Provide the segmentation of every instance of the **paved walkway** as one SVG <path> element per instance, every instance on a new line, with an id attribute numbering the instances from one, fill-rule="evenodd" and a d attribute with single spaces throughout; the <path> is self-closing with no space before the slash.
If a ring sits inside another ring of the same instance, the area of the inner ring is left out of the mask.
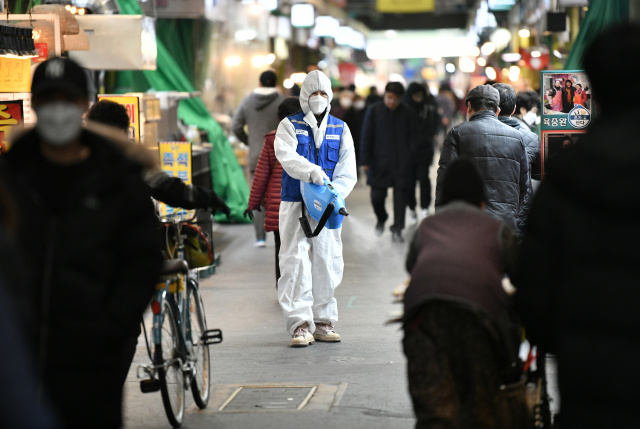
<path id="1" fill-rule="evenodd" d="M 249 225 L 217 225 L 215 234 L 216 250 L 222 254 L 217 273 L 201 283 L 209 327 L 222 329 L 224 336 L 223 344 L 211 347 L 213 371 L 213 395 L 207 409 L 199 411 L 189 396 L 184 428 L 256 428 L 260 429 L 317 428 L 373 429 L 380 428 L 412 429 L 415 423 L 407 389 L 404 358 L 401 347 L 402 334 L 397 325 L 384 325 L 387 318 L 402 307 L 392 303 L 391 291 L 408 277 L 403 268 L 407 245 L 392 243 L 388 229 L 381 238 L 373 234 L 375 220 L 369 201 L 369 188 L 360 184 L 346 201 L 350 215 L 345 221 L 342 235 L 344 247 L 345 273 L 343 283 L 336 291 L 340 320 L 336 327 L 344 340 L 339 344 L 320 343 L 301 349 L 291 349 L 281 310 L 276 298 L 274 264 L 274 245 L 272 235 L 268 235 L 267 248 L 254 248 L 253 228 Z M 137 362 L 147 362 L 142 338 L 125 390 L 125 428 L 169 428 L 162 406 L 160 392 L 141 395 L 135 373 Z M 415 230 L 414 225 L 404 231 L 407 242 Z M 392 213 L 390 196 L 387 203 L 388 211 Z M 228 401 L 235 392 L 235 399 Z M 554 364 L 548 370 L 555 371 Z"/>
<path id="2" fill-rule="evenodd" d="M 368 200 L 368 187 L 357 187 L 346 202 L 350 215 L 345 221 L 343 232 L 345 271 L 343 283 L 336 291 L 340 321 L 336 326 L 344 341 L 336 344 L 320 343 L 301 349 L 291 349 L 281 310 L 276 298 L 274 264 L 274 245 L 272 235 L 268 235 L 267 248 L 254 248 L 253 228 L 249 225 L 218 225 L 215 234 L 216 245 L 222 256 L 217 273 L 204 281 L 202 287 L 209 327 L 223 329 L 224 342 L 211 348 L 214 394 L 207 409 L 199 412 L 189 398 L 185 428 L 390 428 L 413 428 L 414 421 L 405 378 L 405 362 L 401 347 L 402 335 L 398 326 L 384 325 L 389 315 L 400 310 L 402 306 L 392 303 L 391 291 L 407 277 L 404 269 L 405 245 L 392 243 L 389 231 L 379 238 L 373 234 L 374 216 Z M 125 428 L 156 428 L 169 427 L 162 407 L 160 393 L 140 394 L 135 373 L 136 363 L 146 361 L 144 341 L 140 339 L 138 353 L 130 372 L 125 394 Z M 302 394 L 302 401 L 315 386 L 315 391 L 308 404 L 301 411 L 273 408 L 269 403 L 288 401 L 297 403 Z M 223 411 L 217 411 L 239 386 L 270 387 L 262 389 L 245 388 Z M 237 411 L 253 401 L 262 403 L 248 411 Z"/>

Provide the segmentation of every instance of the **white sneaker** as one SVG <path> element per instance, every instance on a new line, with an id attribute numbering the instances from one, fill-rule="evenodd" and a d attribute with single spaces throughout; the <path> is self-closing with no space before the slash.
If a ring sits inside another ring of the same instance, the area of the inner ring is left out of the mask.
<path id="1" fill-rule="evenodd" d="M 337 334 L 332 324 L 330 323 L 316 323 L 316 329 L 313 335 L 314 338 L 319 341 L 330 342 L 340 342 L 341 338 L 339 334 Z"/>
<path id="2" fill-rule="evenodd" d="M 308 326 L 299 326 L 294 332 L 293 337 L 291 341 L 291 347 L 306 347 L 311 344 L 315 343 L 314 337 L 308 330 Z"/>
<path id="3" fill-rule="evenodd" d="M 266 243 L 265 240 L 259 239 L 254 244 L 254 246 L 258 248 L 262 248 L 266 247 Z"/>
<path id="4" fill-rule="evenodd" d="M 408 211 L 409 225 L 413 225 L 417 224 L 418 221 L 416 211 L 414 210 L 408 209 Z"/>

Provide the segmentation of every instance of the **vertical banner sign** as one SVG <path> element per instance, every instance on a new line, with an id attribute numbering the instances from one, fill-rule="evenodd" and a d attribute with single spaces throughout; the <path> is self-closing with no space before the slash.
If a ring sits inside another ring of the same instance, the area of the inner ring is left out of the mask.
<path id="1" fill-rule="evenodd" d="M 192 163 L 191 142 L 158 142 L 161 168 L 171 176 L 180 178 L 187 184 L 192 184 Z M 194 212 L 176 208 L 160 203 L 160 208 L 163 219 L 172 215 L 181 215 L 187 217 L 191 217 Z"/>
<path id="2" fill-rule="evenodd" d="M 123 105 L 126 109 L 129 116 L 130 125 L 129 128 L 129 139 L 138 143 L 140 143 L 140 101 L 137 96 L 99 95 L 99 100 L 109 100 L 117 103 Z"/>
<path id="3" fill-rule="evenodd" d="M 0 154 L 5 153 L 8 148 L 8 142 L 11 130 L 13 128 L 23 124 L 23 104 L 22 100 L 15 100 L 13 101 L 0 101 Z"/>
<path id="4" fill-rule="evenodd" d="M 592 119 L 592 99 L 586 72 L 579 70 L 574 71 L 542 71 L 541 86 L 542 113 L 541 118 L 541 140 L 542 174 L 544 178 L 547 162 L 563 150 L 572 145 L 579 144 L 580 139 L 584 136 Z"/>

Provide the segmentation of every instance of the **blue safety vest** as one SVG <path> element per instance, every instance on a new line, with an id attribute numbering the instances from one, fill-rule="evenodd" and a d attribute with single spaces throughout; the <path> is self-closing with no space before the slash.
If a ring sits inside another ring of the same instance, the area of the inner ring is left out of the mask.
<path id="1" fill-rule="evenodd" d="M 339 159 L 339 153 L 343 130 L 344 130 L 344 122 L 328 114 L 327 125 L 323 141 L 320 148 L 316 148 L 312 129 L 304 120 L 305 113 L 301 111 L 287 118 L 293 124 L 298 142 L 296 152 L 311 162 L 322 167 L 322 168 L 331 181 L 335 167 Z M 298 202 L 302 200 L 300 189 L 300 180 L 293 179 L 283 169 L 282 176 L 281 201 Z"/>

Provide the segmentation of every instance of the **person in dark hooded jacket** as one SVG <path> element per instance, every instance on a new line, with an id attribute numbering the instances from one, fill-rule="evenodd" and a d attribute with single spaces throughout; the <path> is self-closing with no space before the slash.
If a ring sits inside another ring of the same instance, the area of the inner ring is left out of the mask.
<path id="1" fill-rule="evenodd" d="M 592 87 L 593 98 L 600 108 L 600 116 L 595 118 L 585 137 L 550 160 L 543 180 L 533 199 L 528 224 L 519 259 L 520 271 L 516 282 L 515 302 L 528 334 L 536 343 L 556 356 L 559 382 L 561 427 L 587 429 L 613 428 L 620 429 L 637 428 L 640 417 L 637 396 L 640 383 L 638 330 L 640 326 L 640 265 L 638 261 L 638 239 L 640 235 L 640 141 L 636 125 L 640 110 L 634 99 L 610 88 L 611 64 L 616 64 L 616 78 L 627 83 L 626 93 L 638 93 L 640 86 L 636 73 L 636 60 L 640 54 L 640 27 L 636 23 L 613 26 L 595 39 L 585 52 L 582 61 Z"/>
<path id="2" fill-rule="evenodd" d="M 249 95 L 243 99 L 234 114 L 232 120 L 232 130 L 239 140 L 249 146 L 249 171 L 252 181 L 264 141 L 264 135 L 277 128 L 279 122 L 277 111 L 278 107 L 286 97 L 278 93 L 276 88 L 277 78 L 275 72 L 268 70 L 262 73 L 259 78 L 260 86 Z M 264 211 L 255 211 L 253 221 L 256 237 L 256 247 L 265 247 L 266 233 L 264 229 Z M 248 129 L 248 135 L 245 131 L 245 124 Z"/>
<path id="3" fill-rule="evenodd" d="M 441 123 L 441 118 L 438 112 L 438 104 L 435 98 L 427 90 L 424 85 L 414 82 L 409 85 L 402 101 L 414 110 L 418 118 L 418 140 L 412 158 L 411 172 L 413 176 L 411 180 L 412 185 L 418 180 L 420 187 L 420 196 L 421 218 L 426 217 L 431 203 L 431 183 L 429 175 L 430 167 L 433 161 L 434 151 L 434 139 Z M 415 186 L 410 186 L 408 190 L 407 199 L 410 220 L 413 224 L 417 222 Z"/>

